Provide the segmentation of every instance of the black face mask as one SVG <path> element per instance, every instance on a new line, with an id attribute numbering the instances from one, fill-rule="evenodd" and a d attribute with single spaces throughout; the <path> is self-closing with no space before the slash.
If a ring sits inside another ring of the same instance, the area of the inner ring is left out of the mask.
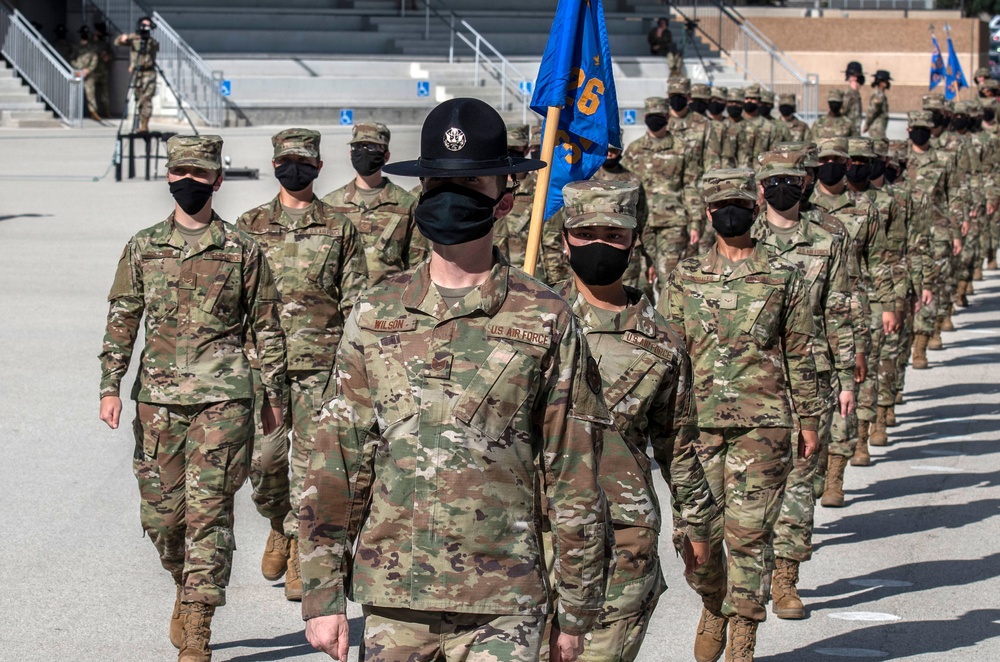
<path id="1" fill-rule="evenodd" d="M 917 127 L 909 130 L 909 136 L 913 144 L 919 147 L 921 147 L 929 142 L 931 135 L 931 129 L 924 127 Z"/>
<path id="2" fill-rule="evenodd" d="M 748 101 L 743 105 L 744 111 L 748 114 L 752 114 L 756 113 L 759 108 L 759 104 L 755 102 Z"/>
<path id="3" fill-rule="evenodd" d="M 793 116 L 796 110 L 795 106 L 784 104 L 779 105 L 779 112 L 782 116 L 787 117 Z"/>
<path id="4" fill-rule="evenodd" d="M 617 168 L 620 164 L 622 156 L 620 155 L 613 158 L 606 158 L 602 166 L 605 170 L 611 170 Z"/>
<path id="5" fill-rule="evenodd" d="M 688 105 L 688 100 L 686 97 L 679 95 L 671 95 L 668 100 L 668 102 L 672 110 L 679 112 L 683 111 Z"/>
<path id="6" fill-rule="evenodd" d="M 771 114 L 773 110 L 773 104 L 763 104 L 763 102 L 760 106 L 760 114 L 765 117 L 770 118 Z"/>
<path id="7" fill-rule="evenodd" d="M 371 176 L 380 170 L 385 163 L 385 152 L 379 152 L 372 153 L 365 150 L 351 150 L 351 159 L 352 165 L 357 173 L 364 177 Z"/>
<path id="8" fill-rule="evenodd" d="M 896 168 L 888 165 L 885 169 L 884 176 L 886 183 L 893 184 L 896 180 L 898 178 L 899 172 Z"/>
<path id="9" fill-rule="evenodd" d="M 861 164 L 852 163 L 847 169 L 846 176 L 849 182 L 856 184 L 866 183 L 869 179 L 871 172 L 871 165 L 867 163 Z"/>
<path id="10" fill-rule="evenodd" d="M 727 112 L 731 118 L 737 118 L 742 116 L 743 111 L 743 107 L 740 105 L 729 105 L 725 108 Z"/>
<path id="11" fill-rule="evenodd" d="M 983 112 L 983 118 L 988 124 L 994 121 L 996 117 L 996 113 L 994 109 L 990 108 L 985 108 Z"/>
<path id="12" fill-rule="evenodd" d="M 790 185 L 783 182 L 775 186 L 764 186 L 764 197 L 768 204 L 777 211 L 782 212 L 789 210 L 802 200 L 803 191 L 798 186 Z"/>
<path id="13" fill-rule="evenodd" d="M 842 102 L 830 101 L 828 105 L 831 115 L 835 116 L 839 116 L 841 111 L 842 106 Z"/>
<path id="14" fill-rule="evenodd" d="M 713 115 L 720 115 L 726 112 L 726 103 L 719 101 L 709 101 L 707 108 L 709 113 Z"/>
<path id="15" fill-rule="evenodd" d="M 319 171 L 318 167 L 307 163 L 297 162 L 293 161 L 278 165 L 275 169 L 275 175 L 279 182 L 286 190 L 294 192 L 300 191 L 306 188 L 318 177 Z"/>
<path id="16" fill-rule="evenodd" d="M 805 188 L 803 192 L 801 205 L 803 209 L 809 206 L 809 202 L 815 190 L 816 183 L 815 179 L 809 181 Z"/>
<path id="17" fill-rule="evenodd" d="M 451 245 L 462 244 L 482 238 L 488 234 L 494 223 L 494 209 L 502 197 L 495 199 L 466 187 L 449 182 L 422 194 L 414 211 L 415 221 L 424 236 L 432 242 L 443 245 Z"/>
<path id="18" fill-rule="evenodd" d="M 657 114 L 645 116 L 645 123 L 647 127 L 651 132 L 655 133 L 660 131 L 667 125 L 668 121 L 665 116 Z"/>
<path id="19" fill-rule="evenodd" d="M 952 129 L 959 132 L 968 130 L 970 126 L 970 119 L 967 117 L 955 117 L 951 124 Z"/>
<path id="20" fill-rule="evenodd" d="M 183 211 L 189 215 L 194 215 L 204 209 L 214 193 L 214 185 L 203 183 L 191 178 L 186 177 L 169 184 L 170 193 Z"/>
<path id="21" fill-rule="evenodd" d="M 888 164 L 883 160 L 880 159 L 875 161 L 871 165 L 871 171 L 869 177 L 870 180 L 876 180 L 884 176 Z"/>
<path id="22" fill-rule="evenodd" d="M 835 185 L 845 177 L 847 171 L 847 167 L 844 163 L 832 162 L 833 161 L 824 163 L 819 166 L 817 175 L 820 182 L 827 186 L 831 186 Z"/>
<path id="23" fill-rule="evenodd" d="M 951 117 L 944 116 L 942 119 L 941 127 L 945 129 L 946 129 L 951 125 L 952 119 Z"/>
<path id="24" fill-rule="evenodd" d="M 632 249 L 621 249 L 602 242 L 594 242 L 584 245 L 576 246 L 568 242 L 569 248 L 569 259 L 570 265 L 576 275 L 586 284 L 592 286 L 605 286 L 613 284 L 622 277 L 629 264 Z"/>
<path id="25" fill-rule="evenodd" d="M 688 105 L 689 109 L 694 112 L 698 114 L 704 114 L 707 108 L 708 108 L 708 104 L 703 100 L 699 99 L 691 100 Z"/>
<path id="26" fill-rule="evenodd" d="M 728 205 L 711 212 L 712 225 L 718 235 L 727 238 L 733 238 L 747 234 L 750 230 L 755 218 L 755 210 L 733 205 Z"/>

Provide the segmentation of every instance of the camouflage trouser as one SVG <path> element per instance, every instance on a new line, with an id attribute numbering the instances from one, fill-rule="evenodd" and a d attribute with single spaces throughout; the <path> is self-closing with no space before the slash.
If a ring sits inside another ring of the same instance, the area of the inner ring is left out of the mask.
<path id="1" fill-rule="evenodd" d="M 289 399 L 285 404 L 285 422 L 278 430 L 267 436 L 257 427 L 250 478 L 253 489 L 252 497 L 259 513 L 269 519 L 284 517 L 284 532 L 288 538 L 296 537 L 298 532 L 298 508 L 302 492 L 306 470 L 313 447 L 318 423 L 317 418 L 323 403 L 323 392 L 330 377 L 329 371 L 297 371 L 288 373 L 286 389 Z M 263 389 L 259 387 L 259 371 L 254 370 L 256 412 L 262 405 Z M 292 455 L 289 461 L 289 447 Z"/>
<path id="2" fill-rule="evenodd" d="M 715 499 L 723 508 L 712 524 L 711 547 L 709 560 L 685 578 L 693 589 L 704 597 L 726 590 L 726 598 L 721 611 L 728 617 L 739 615 L 758 621 L 766 620 L 766 604 L 770 596 L 771 575 L 774 567 L 773 535 L 792 461 L 791 428 L 723 428 L 719 429 L 702 429 L 697 445 L 698 456 Z M 728 560 L 723 553 L 723 540 L 728 550 Z"/>
<path id="3" fill-rule="evenodd" d="M 683 62 L 683 55 L 678 52 L 671 52 L 666 55 L 666 59 L 670 77 L 684 77 Z"/>
<path id="4" fill-rule="evenodd" d="M 955 277 L 956 282 L 968 281 L 972 280 L 972 273 L 980 256 L 980 240 L 979 223 L 973 222 L 969 232 L 963 239 L 963 246 L 957 260 L 957 271 Z"/>
<path id="5" fill-rule="evenodd" d="M 910 295 L 906 300 L 901 328 L 898 334 L 898 350 L 896 354 L 894 400 L 896 394 L 904 392 L 906 368 L 908 364 L 913 340 L 914 320 L 913 306 L 916 296 Z M 892 341 L 887 338 L 886 344 Z"/>
<path id="6" fill-rule="evenodd" d="M 225 590 L 230 578 L 232 556 L 235 545 L 233 530 L 234 496 L 247 477 L 253 435 L 251 402 L 247 399 L 189 406 L 138 403 L 134 427 L 136 442 L 133 464 L 141 499 L 140 515 L 142 526 L 156 547 L 163 566 L 184 589 L 183 601 L 220 606 L 225 604 Z"/>
<path id="7" fill-rule="evenodd" d="M 898 364 L 900 355 L 907 351 L 906 335 L 901 323 L 899 330 L 887 335 L 883 334 L 882 345 L 878 363 L 877 393 L 876 404 L 883 407 L 894 405 L 898 381 L 897 376 Z"/>
<path id="8" fill-rule="evenodd" d="M 815 506 L 814 483 L 821 457 L 825 460 L 826 454 L 817 452 L 807 458 L 794 457 L 787 480 L 779 517 L 775 526 L 774 551 L 776 556 L 801 562 L 808 561 L 812 555 L 812 540 Z M 832 391 L 830 372 L 821 372 L 816 375 L 820 391 L 830 403 L 820 416 L 820 423 L 817 431 L 821 447 L 829 447 L 834 405 L 837 401 L 836 393 Z"/>
<path id="9" fill-rule="evenodd" d="M 666 227 L 651 227 L 647 225 L 643 230 L 643 243 L 646 251 L 652 261 L 655 272 L 657 291 L 662 291 L 666 286 L 670 275 L 680 260 L 684 258 L 689 248 L 689 233 L 686 226 Z"/>
<path id="10" fill-rule="evenodd" d="M 152 114 L 153 104 L 153 100 L 156 90 L 156 85 L 157 75 L 155 70 L 140 70 L 135 74 L 134 83 L 134 91 L 136 103 L 137 114 L 140 119 L 148 121 Z"/>
<path id="11" fill-rule="evenodd" d="M 105 70 L 96 72 L 95 85 L 95 92 L 99 115 L 106 117 L 110 115 L 111 110 L 109 76 L 105 67 Z"/>
<path id="12" fill-rule="evenodd" d="M 549 285 L 553 286 L 567 279 L 573 274 L 564 250 L 561 227 L 556 222 L 545 222 L 543 226 L 541 244 L 539 255 L 539 262 L 535 270 L 534 277 Z"/>
<path id="13" fill-rule="evenodd" d="M 364 609 L 365 621 L 363 650 L 365 662 L 409 662 L 432 661 L 457 662 L 537 661 L 545 623 L 545 615 L 499 615 L 420 611 L 405 609 L 375 607 L 365 605 Z"/>
<path id="14" fill-rule="evenodd" d="M 623 618 L 609 622 L 601 622 L 585 635 L 583 652 L 577 659 L 581 662 L 632 662 L 637 659 L 649 622 L 658 602 L 658 597 L 650 596 L 639 612 Z"/>
<path id="15" fill-rule="evenodd" d="M 948 241 L 936 241 L 931 244 L 932 258 L 934 262 L 933 277 L 930 283 L 925 282 L 924 287 L 932 291 L 933 297 L 932 303 L 928 305 L 923 305 L 914 318 L 914 334 L 931 335 L 935 332 L 935 325 L 938 320 L 942 319 L 947 310 L 946 302 L 950 301 L 947 283 L 950 279 L 952 264 L 952 242 Z"/>
<path id="16" fill-rule="evenodd" d="M 866 421 L 874 421 L 876 416 L 875 410 L 879 387 L 880 363 L 885 337 L 882 320 L 883 306 L 875 302 L 871 302 L 870 335 L 871 340 L 869 351 L 867 355 L 867 371 L 865 379 L 857 388 L 856 394 L 858 419 Z"/>
<path id="17" fill-rule="evenodd" d="M 868 129 L 868 136 L 873 139 L 883 139 L 886 137 L 886 133 L 888 121 L 888 117 L 881 117 L 873 121 L 873 124 Z"/>
<path id="18" fill-rule="evenodd" d="M 97 91 L 97 81 L 96 74 L 92 72 L 84 78 L 84 94 L 88 114 L 100 115 L 99 110 Z"/>

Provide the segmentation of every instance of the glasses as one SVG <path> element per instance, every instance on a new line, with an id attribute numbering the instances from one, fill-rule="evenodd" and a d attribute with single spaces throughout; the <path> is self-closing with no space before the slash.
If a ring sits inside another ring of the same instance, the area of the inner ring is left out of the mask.
<path id="1" fill-rule="evenodd" d="M 357 143 L 351 145 L 351 151 L 355 152 L 382 153 L 385 151 L 385 146 L 373 143 Z"/>
<path id="2" fill-rule="evenodd" d="M 803 178 L 791 176 L 785 176 L 783 177 L 775 177 L 769 178 L 763 181 L 762 184 L 765 188 L 772 188 L 776 187 L 780 184 L 783 184 L 787 186 L 800 186 Z"/>

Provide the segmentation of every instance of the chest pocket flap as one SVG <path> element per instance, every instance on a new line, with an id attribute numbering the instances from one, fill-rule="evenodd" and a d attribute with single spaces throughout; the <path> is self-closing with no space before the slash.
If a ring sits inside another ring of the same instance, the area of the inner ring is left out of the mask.
<path id="1" fill-rule="evenodd" d="M 532 360 L 519 352 L 509 343 L 499 342 L 473 378 L 456 404 L 453 412 L 456 419 L 495 441 L 499 440 L 509 426 L 513 418 L 524 405 L 537 379 L 537 368 Z"/>
<path id="2" fill-rule="evenodd" d="M 783 298 L 778 290 L 773 287 L 761 285 L 759 289 L 759 295 L 748 307 L 747 314 L 740 328 L 742 332 L 750 335 L 761 348 L 767 347 L 773 340 L 776 331 L 778 327 Z"/>
<path id="3" fill-rule="evenodd" d="M 365 345 L 365 356 L 367 367 L 371 374 L 373 406 L 380 425 L 383 429 L 405 419 L 416 415 L 418 410 L 410 386 L 410 382 L 405 366 L 400 337 L 398 333 L 380 335 L 376 343 Z M 415 320 L 375 320 L 373 324 L 397 322 L 402 324 L 398 330 L 410 330 L 415 327 Z M 372 329 L 362 324 L 362 328 Z"/>

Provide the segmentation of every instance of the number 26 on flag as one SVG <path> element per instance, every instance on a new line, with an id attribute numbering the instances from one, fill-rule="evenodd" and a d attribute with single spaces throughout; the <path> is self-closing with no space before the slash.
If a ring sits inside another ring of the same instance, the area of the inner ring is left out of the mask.
<path id="1" fill-rule="evenodd" d="M 569 93 L 582 88 L 579 100 L 575 100 L 575 94 L 567 97 L 567 106 L 575 101 L 577 109 L 581 114 L 589 116 L 595 114 L 600 107 L 605 89 L 605 85 L 603 81 L 597 78 L 587 79 L 584 71 L 580 68 L 574 68 L 571 72 L 568 90 Z"/>

